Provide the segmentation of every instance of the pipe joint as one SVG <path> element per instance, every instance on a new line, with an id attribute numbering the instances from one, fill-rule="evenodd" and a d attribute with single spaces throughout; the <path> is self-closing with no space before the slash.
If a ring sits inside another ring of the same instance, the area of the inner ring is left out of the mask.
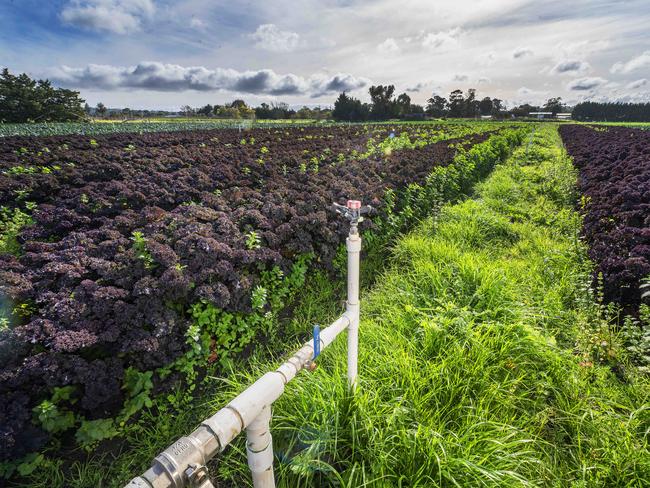
<path id="1" fill-rule="evenodd" d="M 174 488 L 181 488 L 185 486 L 187 480 L 184 472 L 192 465 L 204 465 L 206 461 L 204 452 L 201 446 L 193 436 L 180 438 L 154 459 L 152 469 L 159 472 L 163 471 L 167 476 L 171 482 L 170 486 Z"/>
<path id="2" fill-rule="evenodd" d="M 242 420 L 243 428 L 248 427 L 258 416 L 264 407 L 275 402 L 284 392 L 285 378 L 279 371 L 273 371 L 265 374 L 246 390 L 229 403 L 228 407 L 236 411 Z"/>
<path id="3" fill-rule="evenodd" d="M 229 443 L 240 433 L 243 428 L 242 421 L 238 413 L 229 408 L 223 408 L 211 417 L 205 420 L 201 425 L 208 429 L 218 441 L 218 444 L 213 452 L 222 452 Z"/>
<path id="4" fill-rule="evenodd" d="M 268 444 L 260 451 L 253 451 L 249 443 L 247 443 L 247 452 L 248 464 L 252 472 L 263 472 L 273 467 L 273 456 L 272 437 L 270 433 L 268 436 Z"/>
<path id="5" fill-rule="evenodd" d="M 361 249 L 361 239 L 359 234 L 350 234 L 346 240 L 346 248 L 348 253 L 360 253 Z"/>

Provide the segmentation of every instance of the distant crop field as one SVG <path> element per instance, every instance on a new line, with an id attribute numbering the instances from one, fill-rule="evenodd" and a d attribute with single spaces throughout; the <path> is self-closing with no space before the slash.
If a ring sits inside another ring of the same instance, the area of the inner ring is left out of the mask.
<path id="1" fill-rule="evenodd" d="M 180 118 L 156 118 L 118 121 L 106 119 L 97 119 L 90 122 L 40 123 L 28 123 L 16 124 L 0 123 L 0 138 L 25 136 L 30 137 L 35 137 L 61 135 L 78 135 L 93 136 L 106 134 L 133 133 L 137 134 L 163 132 L 221 129 L 237 129 L 246 130 L 258 128 L 305 127 L 313 126 L 320 127 L 357 125 L 358 126 L 369 125 L 363 122 L 338 122 L 330 120 L 292 119 L 208 119 L 182 117 Z M 373 122 L 373 125 L 386 125 L 399 126 L 422 125 L 426 126 L 435 123 L 450 125 L 465 124 L 470 122 L 474 124 L 508 124 L 512 121 L 479 121 L 471 119 L 453 119 L 449 120 L 407 121 L 392 120 Z"/>
<path id="2" fill-rule="evenodd" d="M 600 125 L 605 126 L 624 127 L 635 128 L 646 129 L 650 129 L 650 122 L 590 122 L 589 125 Z"/>
<path id="3" fill-rule="evenodd" d="M 303 126 L 315 124 L 322 125 L 331 125 L 331 122 L 306 120 L 266 120 L 232 119 L 158 118 L 130 120 L 121 121 L 102 119 L 98 119 L 91 122 L 38 123 L 10 124 L 0 122 L 0 137 L 27 136 L 76 135 L 96 135 L 116 133 L 142 133 L 195 130 L 235 128 L 272 127 L 280 127 Z"/>

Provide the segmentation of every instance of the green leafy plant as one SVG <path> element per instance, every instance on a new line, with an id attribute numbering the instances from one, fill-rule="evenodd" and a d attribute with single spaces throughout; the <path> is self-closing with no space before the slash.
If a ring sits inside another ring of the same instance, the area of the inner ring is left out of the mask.
<path id="1" fill-rule="evenodd" d="M 43 454 L 37 453 L 31 453 L 17 461 L 6 461 L 0 462 L 0 479 L 9 479 L 16 472 L 21 476 L 29 476 L 44 464 L 45 458 Z"/>
<path id="2" fill-rule="evenodd" d="M 266 305 L 267 301 L 268 290 L 264 287 L 257 285 L 253 291 L 251 297 L 251 303 L 253 309 L 262 309 Z"/>
<path id="3" fill-rule="evenodd" d="M 251 229 L 246 235 L 245 247 L 249 250 L 259 249 L 261 246 L 261 238 L 257 232 Z"/>
<path id="4" fill-rule="evenodd" d="M 61 432 L 67 430 L 76 424 L 76 419 L 74 413 L 64 407 L 60 406 L 61 403 L 66 402 L 73 404 L 77 401 L 71 397 L 75 390 L 74 386 L 54 387 L 52 399 L 43 401 L 32 410 L 43 429 L 51 433 Z"/>
<path id="5" fill-rule="evenodd" d="M 75 438 L 79 445 L 90 452 L 93 449 L 99 441 L 115 437 L 119 433 L 116 427 L 113 419 L 107 418 L 108 419 L 87 420 L 83 420 L 79 428 L 75 434 Z"/>
<path id="6" fill-rule="evenodd" d="M 152 256 L 148 250 L 146 246 L 147 239 L 144 236 L 141 231 L 133 231 L 131 239 L 133 242 L 133 249 L 135 252 L 138 259 L 142 260 L 143 263 L 146 269 L 151 269 L 155 267 L 155 262 Z"/>
<path id="7" fill-rule="evenodd" d="M 72 405 L 77 402 L 73 396 L 75 389 L 74 385 L 64 387 L 54 387 L 51 399 L 43 401 L 33 409 L 36 420 L 45 431 L 52 433 L 62 432 L 71 428 L 77 423 L 77 419 L 74 413 L 67 408 L 64 404 Z"/>
<path id="8" fill-rule="evenodd" d="M 145 407 L 152 408 L 152 402 L 150 395 L 153 388 L 153 384 L 152 380 L 153 372 L 151 371 L 140 372 L 133 368 L 128 368 L 125 373 L 123 388 L 126 392 L 128 397 L 119 416 L 121 427 L 133 415 Z"/>
<path id="9" fill-rule="evenodd" d="M 31 216 L 28 212 L 34 209 L 36 205 L 30 201 L 25 204 L 25 211 L 17 207 L 11 208 L 4 206 L 0 207 L 0 254 L 11 254 L 16 255 L 20 254 L 22 248 L 17 239 L 20 232 L 24 227 L 33 223 Z"/>

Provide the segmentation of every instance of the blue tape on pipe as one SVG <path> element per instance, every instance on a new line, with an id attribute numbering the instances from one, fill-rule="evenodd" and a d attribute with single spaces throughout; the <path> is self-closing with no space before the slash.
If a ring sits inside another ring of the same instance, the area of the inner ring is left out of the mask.
<path id="1" fill-rule="evenodd" d="M 313 359 L 315 360 L 320 354 L 321 349 L 320 336 L 320 329 L 319 325 L 314 325 L 313 329 L 313 333 L 314 347 L 313 345 L 314 352 Z"/>

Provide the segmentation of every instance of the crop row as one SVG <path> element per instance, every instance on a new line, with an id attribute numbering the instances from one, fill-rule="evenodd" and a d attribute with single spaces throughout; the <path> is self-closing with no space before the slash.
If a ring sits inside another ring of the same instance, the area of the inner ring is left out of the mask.
<path id="1" fill-rule="evenodd" d="M 160 374 L 171 374 L 175 363 L 186 373 L 205 360 L 224 364 L 242 349 L 280 307 L 290 288 L 299 286 L 308 259 L 315 259 L 323 266 L 330 266 L 346 232 L 345 224 L 329 209 L 332 202 L 354 197 L 378 207 L 380 220 L 405 207 L 385 196 L 426 182 L 434 166 L 450 164 L 458 149 L 487 139 L 470 124 L 443 131 L 438 127 L 406 127 L 387 137 L 393 128 L 387 126 L 312 128 L 240 131 L 203 131 L 136 135 L 119 134 L 89 139 L 85 137 L 15 138 L 4 140 L 0 184 L 0 204 L 10 211 L 31 213 L 32 224 L 20 231 L 21 254 L 1 256 L 0 291 L 9 302 L 8 326 L 0 332 L 0 405 L 4 458 L 39 448 L 46 438 L 44 430 L 52 433 L 70 427 L 71 417 L 42 399 L 56 398 L 87 419 L 101 419 L 132 411 L 145 381 L 135 372 L 168 369 Z M 34 406 L 42 425 L 32 425 Z M 124 387 L 130 383 L 141 385 L 133 391 Z M 462 138 L 439 141 L 454 135 Z"/>
<path id="2" fill-rule="evenodd" d="M 84 122 L 12 124 L 0 123 L 0 138 L 21 137 L 36 137 L 62 135 L 79 135 L 92 137 L 100 135 L 115 134 L 135 134 L 220 129 L 236 129 L 241 130 L 302 127 L 313 126 L 324 127 L 351 125 L 328 121 L 315 122 L 308 120 L 261 120 L 239 119 L 183 119 L 179 120 L 169 119 L 167 120 L 147 120 Z M 404 127 L 409 123 L 401 122 L 399 126 Z M 389 122 L 375 125 L 391 124 Z M 448 122 L 449 125 L 456 122 Z"/>
<path id="3" fill-rule="evenodd" d="M 0 137 L 70 135 L 84 135 L 91 136 L 116 133 L 147 133 L 171 131 L 200 130 L 236 128 L 269 127 L 292 127 L 304 125 L 312 121 L 292 120 L 279 120 L 259 121 L 247 119 L 215 119 L 193 120 L 189 119 L 181 120 L 168 119 L 170 120 L 146 121 L 120 121 L 82 122 L 11 124 L 0 124 Z M 320 125 L 330 125 L 325 122 Z"/>
<path id="4" fill-rule="evenodd" d="M 568 152 L 579 169 L 579 188 L 583 196 L 582 203 L 584 214 L 583 231 L 589 246 L 589 255 L 596 264 L 598 273 L 602 273 L 604 297 L 606 301 L 615 301 L 631 311 L 638 309 L 641 294 L 639 288 L 642 279 L 650 275 L 650 132 L 622 127 L 601 127 L 596 129 L 577 125 L 560 126 L 560 133 Z"/>

